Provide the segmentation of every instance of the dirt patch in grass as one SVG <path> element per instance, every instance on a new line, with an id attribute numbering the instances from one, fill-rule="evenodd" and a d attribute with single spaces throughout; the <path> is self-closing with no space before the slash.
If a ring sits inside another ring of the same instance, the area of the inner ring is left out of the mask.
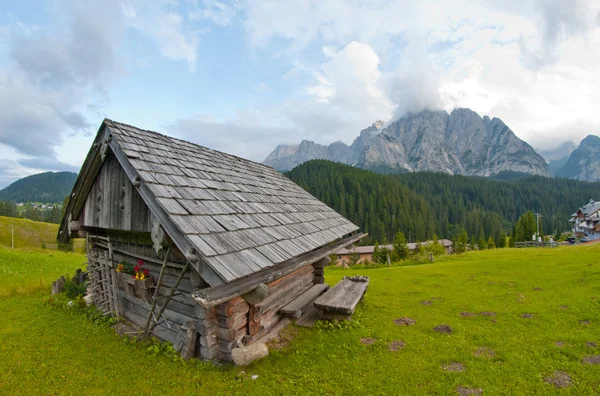
<path id="1" fill-rule="evenodd" d="M 583 359 L 583 361 L 585 364 L 596 365 L 600 365 L 600 355 L 597 355 L 593 356 L 588 356 Z"/>
<path id="2" fill-rule="evenodd" d="M 597 344 L 594 342 L 593 342 L 589 341 L 591 342 L 586 342 L 586 346 L 592 348 L 597 348 Z"/>
<path id="3" fill-rule="evenodd" d="M 472 312 L 461 312 L 461 314 L 460 315 L 464 317 L 472 317 L 476 316 L 476 314 Z"/>
<path id="4" fill-rule="evenodd" d="M 521 315 L 521 318 L 529 319 L 533 319 L 534 317 L 534 315 L 530 313 L 525 313 Z"/>
<path id="5" fill-rule="evenodd" d="M 444 299 L 441 297 L 433 297 L 431 298 L 430 299 L 430 300 L 435 301 L 440 301 Z"/>
<path id="6" fill-rule="evenodd" d="M 416 321 L 413 319 L 406 317 L 402 317 L 404 318 L 399 318 L 394 320 L 394 322 L 396 325 L 403 326 L 410 326 L 416 324 Z"/>
<path id="7" fill-rule="evenodd" d="M 482 311 L 484 312 L 480 312 L 479 315 L 484 316 L 489 316 L 491 317 L 496 316 L 496 312 L 488 311 Z"/>
<path id="8" fill-rule="evenodd" d="M 488 282 L 487 285 L 493 285 L 497 284 L 497 282 Z"/>
<path id="9" fill-rule="evenodd" d="M 472 388 L 460 386 L 456 390 L 458 395 L 460 396 L 481 395 L 483 394 L 483 389 L 481 388 Z"/>
<path id="10" fill-rule="evenodd" d="M 130 338 L 136 336 L 141 337 L 142 331 L 138 327 L 133 325 L 127 321 L 119 321 L 111 327 L 116 331 L 119 336 L 126 336 Z"/>
<path id="11" fill-rule="evenodd" d="M 421 301 L 420 303 L 421 305 L 430 306 L 432 305 L 432 301 Z"/>
<path id="12" fill-rule="evenodd" d="M 441 324 L 433 328 L 433 330 L 439 333 L 451 334 L 453 331 L 453 330 L 449 325 L 445 324 Z"/>
<path id="13" fill-rule="evenodd" d="M 456 362 L 453 362 L 445 364 L 441 365 L 441 366 L 444 371 L 451 372 L 461 372 L 465 370 L 465 368 L 464 364 Z"/>
<path id="14" fill-rule="evenodd" d="M 553 374 L 552 375 L 545 378 L 544 379 L 545 382 L 553 385 L 558 388 L 565 388 L 570 386 L 572 381 L 571 376 L 566 373 L 562 371 L 558 371 Z"/>
<path id="15" fill-rule="evenodd" d="M 492 349 L 488 347 L 478 347 L 472 354 L 476 357 L 487 358 L 491 358 L 495 356 L 495 351 Z"/>
<path id="16" fill-rule="evenodd" d="M 589 320 L 580 320 L 579 323 L 581 325 L 590 325 L 591 323 L 591 321 Z"/>
<path id="17" fill-rule="evenodd" d="M 565 342 L 560 341 L 556 341 L 554 344 L 559 347 L 563 347 L 565 344 Z"/>
<path id="18" fill-rule="evenodd" d="M 364 337 L 360 339 L 360 342 L 364 345 L 370 345 L 374 344 L 376 340 L 372 338 L 368 337 Z"/>
<path id="19" fill-rule="evenodd" d="M 406 344 L 404 341 L 400 340 L 395 340 L 397 341 L 392 341 L 388 346 L 388 350 L 394 352 L 404 348 Z"/>
<path id="20" fill-rule="evenodd" d="M 568 306 L 564 305 L 562 305 L 558 307 L 559 309 L 566 310 L 568 309 Z"/>
<path id="21" fill-rule="evenodd" d="M 536 291 L 540 291 L 543 289 L 539 287 L 534 287 L 533 290 Z"/>
<path id="22" fill-rule="evenodd" d="M 288 346 L 298 333 L 298 329 L 294 326 L 288 326 L 280 331 L 277 337 L 270 341 L 269 341 L 268 345 L 269 349 L 273 349 L 276 350 L 284 348 Z"/>

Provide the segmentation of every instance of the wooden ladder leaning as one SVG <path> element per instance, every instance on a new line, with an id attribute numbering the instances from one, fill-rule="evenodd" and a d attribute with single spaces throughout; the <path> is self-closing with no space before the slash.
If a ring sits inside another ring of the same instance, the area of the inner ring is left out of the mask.
<path id="1" fill-rule="evenodd" d="M 143 331 L 143 335 L 146 337 L 153 333 L 154 328 L 164 321 L 170 328 L 170 326 L 163 314 L 167 306 L 173 297 L 177 295 L 181 295 L 183 293 L 176 293 L 180 284 L 190 265 L 189 259 L 187 260 L 173 287 L 165 287 L 168 291 L 168 295 L 160 296 L 159 291 L 162 286 L 163 276 L 167 267 L 168 257 L 170 251 L 167 249 L 161 268 L 156 286 L 155 287 L 150 310 Z M 156 316 L 154 311 L 158 304 L 160 309 Z M 160 306 L 157 302 L 162 299 L 166 299 Z"/>

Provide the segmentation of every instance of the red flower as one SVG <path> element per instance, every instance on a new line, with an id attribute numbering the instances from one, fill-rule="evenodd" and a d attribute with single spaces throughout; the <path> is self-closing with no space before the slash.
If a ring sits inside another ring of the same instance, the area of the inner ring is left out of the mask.
<path id="1" fill-rule="evenodd" d="M 144 264 L 144 263 L 142 259 L 138 259 L 138 264 L 139 266 L 143 266 Z"/>
<path id="2" fill-rule="evenodd" d="M 135 272 L 139 272 L 140 269 L 139 266 L 135 266 L 134 269 Z"/>
<path id="3" fill-rule="evenodd" d="M 136 279 L 136 275 L 132 275 L 132 279 Z"/>
<path id="4" fill-rule="evenodd" d="M 146 276 L 148 276 L 149 272 L 149 270 L 148 269 L 144 269 L 143 271 Z"/>

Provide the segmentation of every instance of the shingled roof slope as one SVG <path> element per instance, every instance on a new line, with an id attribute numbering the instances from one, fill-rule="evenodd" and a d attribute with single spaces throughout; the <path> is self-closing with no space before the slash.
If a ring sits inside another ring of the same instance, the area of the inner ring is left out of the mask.
<path id="1" fill-rule="evenodd" d="M 358 227 L 301 188 L 285 176 L 270 167 L 181 140 L 106 119 L 104 124 L 157 201 L 180 231 L 204 258 L 206 263 L 227 283 L 252 274 L 302 255 L 357 231 Z"/>

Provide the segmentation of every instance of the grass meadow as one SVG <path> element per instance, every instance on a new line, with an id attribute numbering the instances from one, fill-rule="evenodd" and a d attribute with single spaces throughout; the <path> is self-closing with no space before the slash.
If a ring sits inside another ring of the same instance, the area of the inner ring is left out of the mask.
<path id="1" fill-rule="evenodd" d="M 499 249 L 449 257 L 435 264 L 354 270 L 326 269 L 326 282 L 333 284 L 344 276 L 360 274 L 371 277 L 369 289 L 352 322 L 341 325 L 320 324 L 312 329 L 289 327 L 281 340 L 271 347 L 269 357 L 244 368 L 183 361 L 152 344 L 132 341 L 119 336 L 108 325 L 89 320 L 82 311 L 47 304 L 50 281 L 67 272 L 73 273 L 85 259 L 82 255 L 46 251 L 34 252 L 0 250 L 0 394 L 141 394 L 294 395 L 301 394 L 406 395 L 427 394 L 449 395 L 481 390 L 484 395 L 566 394 L 591 395 L 600 393 L 600 365 L 586 364 L 585 360 L 600 354 L 600 256 L 600 245 L 541 249 Z M 452 329 L 452 334 L 438 333 L 432 329 L 444 323 Z M 417 322 L 409 327 L 396 324 L 398 318 L 410 318 Z"/>

